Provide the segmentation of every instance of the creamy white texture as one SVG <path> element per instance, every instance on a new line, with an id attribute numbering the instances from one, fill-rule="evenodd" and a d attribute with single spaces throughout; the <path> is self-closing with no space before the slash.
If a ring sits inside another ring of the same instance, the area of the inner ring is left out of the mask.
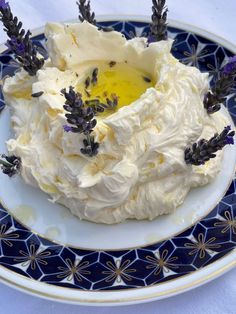
<path id="1" fill-rule="evenodd" d="M 41 189 L 51 195 L 52 201 L 63 204 L 81 219 L 109 224 L 118 223 L 130 218 L 139 219 L 152 219 L 160 215 L 172 212 L 182 203 L 191 188 L 204 185 L 214 179 L 221 167 L 222 152 L 217 153 L 217 157 L 200 167 L 186 165 L 184 158 L 184 148 L 203 137 L 207 139 L 213 136 L 215 132 L 220 132 L 229 122 L 220 112 L 208 116 L 203 106 L 203 98 L 208 88 L 208 75 L 200 73 L 198 69 L 181 64 L 170 53 L 172 40 L 150 44 L 147 48 L 144 37 L 127 41 L 119 32 L 99 32 L 96 27 L 85 22 L 81 24 L 48 24 L 45 31 L 50 58 L 43 69 L 39 70 L 36 77 L 30 77 L 23 70 L 4 82 L 4 93 L 7 103 L 12 107 L 12 120 L 16 138 L 7 141 L 9 152 L 21 157 L 23 162 L 22 175 L 25 181 Z M 63 107 L 64 97 L 59 93 L 62 88 L 74 86 L 85 78 L 87 70 L 101 61 L 126 62 L 151 74 L 156 80 L 156 88 L 150 88 L 136 102 L 120 109 L 115 113 L 105 118 L 97 117 L 98 122 L 94 132 L 96 141 L 100 143 L 99 154 L 92 158 L 84 156 L 80 152 L 84 135 L 63 132 L 63 125 L 67 123 Z M 16 95 L 23 90 L 32 93 L 43 91 L 42 97 L 25 99 Z"/>

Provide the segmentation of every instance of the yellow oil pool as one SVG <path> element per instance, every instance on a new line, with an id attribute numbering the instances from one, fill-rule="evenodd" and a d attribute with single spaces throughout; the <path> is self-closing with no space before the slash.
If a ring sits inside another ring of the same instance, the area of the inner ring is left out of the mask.
<path id="1" fill-rule="evenodd" d="M 133 102 L 140 98 L 141 95 L 149 88 L 154 86 L 154 82 L 151 76 L 142 70 L 133 67 L 126 63 L 105 62 L 103 63 L 99 63 L 97 67 L 98 70 L 97 81 L 95 84 L 92 81 L 92 74 L 94 69 L 93 67 L 88 75 L 89 79 L 89 86 L 86 87 L 85 81 L 76 86 L 76 90 L 81 93 L 84 101 L 88 100 L 97 99 L 102 103 L 106 104 L 107 98 L 112 100 L 115 94 L 118 98 L 118 104 L 115 109 L 108 113 L 112 113 L 117 110 L 124 106 L 130 105 Z M 108 114 L 107 110 L 105 114 Z"/>

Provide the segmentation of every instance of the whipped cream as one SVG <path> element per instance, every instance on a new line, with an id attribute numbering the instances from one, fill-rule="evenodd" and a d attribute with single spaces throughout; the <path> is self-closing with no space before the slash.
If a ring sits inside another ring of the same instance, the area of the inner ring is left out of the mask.
<path id="1" fill-rule="evenodd" d="M 202 137 L 208 139 L 231 122 L 220 112 L 208 116 L 203 106 L 203 98 L 209 87 L 207 74 L 202 74 L 198 69 L 181 64 L 170 52 L 172 40 L 153 43 L 147 47 L 145 38 L 135 38 L 127 41 L 119 32 L 103 32 L 86 22 L 79 24 L 47 24 L 45 30 L 49 55 L 49 59 L 35 77 L 31 77 L 23 70 L 5 80 L 3 89 L 5 98 L 12 111 L 11 121 L 16 137 L 7 142 L 9 152 L 22 158 L 22 176 L 26 183 L 36 186 L 51 196 L 51 200 L 64 205 L 70 209 L 72 213 L 81 219 L 108 224 L 119 223 L 127 219 L 153 219 L 160 215 L 173 212 L 183 201 L 191 188 L 207 184 L 214 179 L 221 167 L 222 152 L 218 152 L 216 158 L 199 167 L 186 165 L 184 158 L 184 149 Z M 148 73 L 154 78 L 156 85 L 148 90 L 136 101 L 107 117 L 97 117 L 97 125 L 94 130 L 95 140 L 100 143 L 99 154 L 93 158 L 80 154 L 84 135 L 63 132 L 63 125 L 67 123 L 63 107 L 65 100 L 60 92 L 62 88 L 76 85 L 83 81 L 88 70 L 102 62 L 111 60 L 118 62 L 125 62 Z M 42 97 L 32 98 L 30 94 L 44 91 Z"/>

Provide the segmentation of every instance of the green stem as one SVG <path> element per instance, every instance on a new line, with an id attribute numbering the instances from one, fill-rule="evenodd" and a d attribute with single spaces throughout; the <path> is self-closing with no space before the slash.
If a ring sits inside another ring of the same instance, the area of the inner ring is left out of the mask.
<path id="1" fill-rule="evenodd" d="M 87 136 L 87 140 L 90 147 L 92 147 L 91 142 L 91 138 L 89 133 Z"/>
<path id="2" fill-rule="evenodd" d="M 7 167 L 12 166 L 12 164 L 8 162 L 1 159 L 0 160 L 0 165 L 6 166 Z"/>

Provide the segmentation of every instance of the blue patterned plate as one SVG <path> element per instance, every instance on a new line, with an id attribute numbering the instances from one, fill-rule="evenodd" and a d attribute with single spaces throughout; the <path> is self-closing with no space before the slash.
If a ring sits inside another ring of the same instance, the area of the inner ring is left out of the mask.
<path id="1" fill-rule="evenodd" d="M 206 282 L 218 276 L 236 265 L 236 202 L 234 173 L 236 152 L 236 148 L 227 148 L 223 162 L 222 170 L 216 180 L 207 187 L 196 189 L 190 193 L 185 202 L 175 213 L 149 222 L 130 221 L 120 225 L 110 226 L 98 225 L 77 220 L 62 206 L 49 203 L 45 194 L 31 187 L 26 186 L 20 178 L 11 180 L 0 174 L 0 277 L 3 282 L 21 290 L 43 297 L 66 302 L 94 305 L 103 304 L 126 304 L 164 298 L 190 289 Z M 172 54 L 185 64 L 198 67 L 202 72 L 210 72 L 211 83 L 217 78 L 220 70 L 231 56 L 236 53 L 236 47 L 215 36 L 193 27 L 172 21 L 169 28 L 169 37 L 174 39 Z M 145 36 L 149 31 L 148 19 L 137 17 L 107 17 L 102 19 L 101 25 L 113 27 L 129 38 L 134 35 Z M 7 108 L 3 110 L 5 104 L 1 92 L 0 107 L 1 136 L 0 143 L 0 151 L 6 150 L 5 141 L 11 136 L 9 122 L 9 113 Z M 1 79 L 8 75 L 13 75 L 17 65 L 11 52 L 2 47 L 0 57 Z M 233 94 L 228 97 L 227 108 L 233 121 L 236 122 L 236 98 Z M 45 40 L 42 31 L 34 32 L 33 39 L 46 57 Z"/>

